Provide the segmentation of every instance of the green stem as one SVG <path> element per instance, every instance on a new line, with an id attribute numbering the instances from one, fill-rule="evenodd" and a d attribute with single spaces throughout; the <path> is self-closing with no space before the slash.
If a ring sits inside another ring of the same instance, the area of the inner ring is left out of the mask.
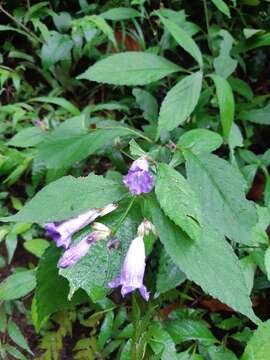
<path id="1" fill-rule="evenodd" d="M 135 196 L 133 196 L 125 212 L 117 223 L 112 229 L 111 234 L 114 235 L 115 235 L 119 228 L 126 218 L 129 212 L 133 205 L 135 200 Z"/>
<path id="2" fill-rule="evenodd" d="M 40 42 L 42 41 L 34 34 L 24 25 L 21 23 L 7 11 L 4 9 L 2 5 L 0 5 L 0 11 L 1 11 L 14 22 L 26 32 L 27 32 L 35 41 Z"/>
<path id="3" fill-rule="evenodd" d="M 203 4 L 205 17 L 207 32 L 207 39 L 209 48 L 211 51 L 210 35 L 210 28 L 209 17 L 207 5 L 207 0 L 203 0 Z"/>

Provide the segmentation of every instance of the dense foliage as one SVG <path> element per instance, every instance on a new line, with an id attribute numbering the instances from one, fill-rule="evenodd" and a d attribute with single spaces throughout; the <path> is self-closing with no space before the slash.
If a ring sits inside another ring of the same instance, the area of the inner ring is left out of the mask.
<path id="1" fill-rule="evenodd" d="M 270 355 L 270 250 L 267 229 L 270 222 L 270 152 L 269 148 L 270 122 L 269 83 L 270 3 L 263 0 L 178 0 L 161 2 L 146 0 L 116 1 L 59 0 L 43 1 L 6 1 L 0 6 L 1 32 L 0 70 L 1 101 L 0 114 L 0 174 L 2 179 L 0 194 L 0 359 L 58 359 L 187 360 L 269 360 Z"/>

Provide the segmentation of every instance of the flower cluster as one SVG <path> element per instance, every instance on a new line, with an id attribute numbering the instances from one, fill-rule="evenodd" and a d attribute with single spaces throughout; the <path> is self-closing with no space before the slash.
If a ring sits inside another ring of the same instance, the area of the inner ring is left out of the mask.
<path id="1" fill-rule="evenodd" d="M 71 245 L 72 236 L 77 232 L 92 222 L 98 217 L 103 216 L 115 210 L 118 206 L 114 204 L 110 204 L 102 209 L 92 209 L 86 212 L 68 220 L 60 222 L 52 222 L 45 224 L 46 235 L 52 238 L 58 247 L 62 246 L 65 250 L 58 262 L 58 267 L 63 268 L 69 267 L 75 265 L 80 259 L 86 255 L 92 244 L 99 240 L 106 238 L 111 235 L 111 230 L 106 226 L 100 223 L 94 223 L 92 232 L 86 235 L 83 239 L 76 243 Z M 120 275 L 108 284 L 111 288 L 122 286 L 121 292 L 123 297 L 138 288 L 145 301 L 149 299 L 149 294 L 143 282 L 146 256 L 143 237 L 155 228 L 148 220 L 144 220 L 138 228 L 137 237 L 131 243 L 125 257 Z M 147 159 L 144 156 L 133 162 L 123 181 L 133 195 L 151 192 L 153 188 L 153 178 L 149 173 L 149 167 Z M 118 240 L 113 238 L 108 244 L 108 248 L 118 246 Z"/>
<path id="2" fill-rule="evenodd" d="M 72 235 L 84 227 L 92 222 L 98 217 L 103 216 L 113 211 L 118 207 L 114 204 L 110 204 L 105 207 L 100 209 L 93 209 L 74 218 L 58 223 L 45 223 L 46 235 L 53 238 L 58 247 L 63 246 L 66 250 L 58 261 L 58 266 L 64 268 L 73 265 L 79 261 L 82 257 L 86 255 L 91 245 L 96 241 L 103 239 L 110 235 L 110 229 L 103 224 L 95 223 L 93 226 L 94 231 L 87 235 L 78 243 L 70 246 Z"/>

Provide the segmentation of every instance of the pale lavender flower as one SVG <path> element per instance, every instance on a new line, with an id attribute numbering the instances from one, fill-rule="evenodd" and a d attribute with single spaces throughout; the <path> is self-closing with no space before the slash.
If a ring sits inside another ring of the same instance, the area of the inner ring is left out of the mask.
<path id="1" fill-rule="evenodd" d="M 94 223 L 93 226 L 94 231 L 86 236 L 79 242 L 71 246 L 65 251 L 61 257 L 58 262 L 58 267 L 63 268 L 69 267 L 75 265 L 80 259 L 86 255 L 88 251 L 92 244 L 99 240 L 103 239 L 110 235 L 111 231 L 108 227 L 102 224 L 98 223 Z"/>
<path id="2" fill-rule="evenodd" d="M 143 284 L 144 273 L 145 269 L 145 250 L 143 238 L 142 236 L 137 236 L 132 242 L 129 248 L 124 261 L 120 276 L 116 278 L 107 285 L 111 288 L 115 288 L 122 285 L 121 293 L 123 297 L 138 288 L 142 296 L 146 301 L 149 299 L 149 294 L 146 288 Z"/>
<path id="3" fill-rule="evenodd" d="M 149 169 L 148 162 L 145 157 L 141 157 L 132 163 L 127 175 L 124 177 L 123 182 L 125 186 L 129 188 L 130 192 L 134 195 L 139 195 L 142 193 L 147 193 L 152 191 L 153 185 L 153 177 L 149 174 L 148 167 Z"/>
<path id="4" fill-rule="evenodd" d="M 46 236 L 53 238 L 55 242 L 57 247 L 61 247 L 62 246 L 66 249 L 70 246 L 71 240 L 73 234 L 92 222 L 99 216 L 103 216 L 116 209 L 117 206 L 113 204 L 109 204 L 109 205 L 101 209 L 92 209 L 74 218 L 61 222 L 52 222 L 45 224 Z"/>

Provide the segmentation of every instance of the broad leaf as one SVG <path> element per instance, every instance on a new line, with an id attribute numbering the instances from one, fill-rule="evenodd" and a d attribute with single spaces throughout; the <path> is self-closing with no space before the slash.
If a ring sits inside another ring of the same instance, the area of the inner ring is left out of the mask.
<path id="1" fill-rule="evenodd" d="M 39 328 L 42 324 L 45 318 L 49 315 L 60 310 L 64 310 L 81 301 L 81 299 L 88 299 L 83 293 L 77 293 L 71 301 L 68 299 L 69 289 L 68 281 L 58 274 L 57 264 L 61 251 L 61 250 L 53 245 L 47 249 L 40 261 L 37 272 L 37 283 L 35 295 L 35 303 L 37 315 L 37 327 Z"/>
<path id="2" fill-rule="evenodd" d="M 177 266 L 186 274 L 187 278 L 201 286 L 203 290 L 224 303 L 248 317 L 254 322 L 258 320 L 253 312 L 251 303 L 243 274 L 239 262 L 230 245 L 219 234 L 208 228 L 204 228 L 200 242 L 193 242 L 175 225 L 164 214 L 153 197 L 148 196 L 145 202 L 146 210 L 151 217 L 159 235 L 161 241 L 164 245 L 165 249 Z"/>
<path id="3" fill-rule="evenodd" d="M 214 81 L 217 93 L 218 103 L 220 111 L 220 118 L 222 126 L 223 132 L 224 140 L 228 140 L 232 124 L 234 119 L 235 107 L 234 99 L 232 90 L 227 80 L 218 75 L 211 75 L 211 77 Z"/>
<path id="4" fill-rule="evenodd" d="M 195 192 L 198 196 L 204 222 L 222 234 L 237 242 L 248 244 L 251 240 L 253 226 L 255 226 L 257 219 L 256 210 L 254 204 L 246 199 L 245 194 L 246 185 L 240 173 L 231 165 L 226 161 L 212 154 L 204 154 L 196 156 L 190 152 L 185 152 L 187 163 L 186 167 L 187 171 L 188 181 Z"/>
<path id="5" fill-rule="evenodd" d="M 33 270 L 28 270 L 24 271 L 21 271 L 11 275 L 0 283 L 0 300 L 8 301 L 9 300 L 14 300 L 22 297 L 26 295 L 34 289 L 36 284 L 35 271 Z"/>
<path id="6" fill-rule="evenodd" d="M 201 221 L 201 214 L 198 199 L 187 180 L 182 175 L 167 164 L 160 164 L 158 167 L 158 171 L 155 188 L 157 198 L 166 215 L 186 232 L 193 240 L 199 240 L 201 233 L 201 229 L 200 225 Z"/>
<path id="7" fill-rule="evenodd" d="M 241 112 L 239 116 L 240 119 L 249 121 L 256 124 L 269 125 L 270 125 L 270 104 L 268 104 L 264 107 L 259 109 L 257 109 L 246 111 Z"/>
<path id="8" fill-rule="evenodd" d="M 189 34 L 174 22 L 167 19 L 166 19 L 160 15 L 160 18 L 166 28 L 180 46 L 186 51 L 197 61 L 200 66 L 201 68 L 203 64 L 202 56 L 199 48 L 195 42 Z"/>
<path id="9" fill-rule="evenodd" d="M 198 101 L 200 95 L 202 82 L 202 76 L 201 71 L 185 77 L 176 84 L 167 94 L 165 98 L 162 103 L 159 116 L 159 132 L 165 130 L 169 131 L 174 129 L 179 125 L 186 121 L 193 111 Z"/>
<path id="10" fill-rule="evenodd" d="M 119 126 L 115 126 L 113 127 L 93 130 L 89 132 L 85 129 L 62 129 L 62 131 L 55 131 L 42 143 L 38 146 L 37 161 L 45 164 L 49 168 L 62 168 L 63 166 L 67 168 L 73 165 L 75 162 L 80 161 L 97 152 L 106 149 L 106 147 L 113 145 L 113 141 L 116 137 L 132 135 L 139 136 L 129 128 Z"/>
<path id="11" fill-rule="evenodd" d="M 267 322 L 260 324 L 258 328 L 253 334 L 246 347 L 243 355 L 240 360 L 265 360 L 269 359 L 270 349 L 270 344 L 269 340 L 270 334 L 270 320 L 267 321 Z"/>
<path id="12" fill-rule="evenodd" d="M 208 328 L 206 323 L 200 320 L 184 319 L 179 320 L 168 321 L 166 324 L 166 329 L 169 333 L 176 344 L 179 344 L 186 341 L 195 340 L 201 343 L 206 344 L 210 344 L 217 343 L 217 339 L 216 339 Z"/>
<path id="13" fill-rule="evenodd" d="M 109 204 L 120 200 L 125 195 L 125 188 L 115 182 L 93 174 L 88 175 L 90 176 L 75 178 L 71 176 L 66 176 L 46 186 L 39 192 L 16 214 L 5 218 L 1 218 L 1 221 L 30 222 L 44 223 L 51 221 L 61 221 L 78 215 L 92 208 L 99 208 Z"/>
<path id="14" fill-rule="evenodd" d="M 25 148 L 26 147 L 31 147 L 36 145 L 42 141 L 43 141 L 45 134 L 39 127 L 28 127 L 18 132 L 12 139 L 7 142 L 7 145 L 12 146 Z"/>
<path id="15" fill-rule="evenodd" d="M 159 263 L 159 267 L 157 275 L 156 292 L 155 297 L 157 297 L 161 294 L 166 292 L 174 288 L 182 283 L 186 280 L 186 276 L 185 275 L 175 264 L 167 253 L 163 250 L 160 255 Z"/>
<path id="16" fill-rule="evenodd" d="M 150 53 L 138 52 L 125 52 L 123 53 L 115 54 L 97 62 L 77 78 L 81 79 L 85 79 L 102 83 L 117 85 L 127 85 L 131 86 L 148 84 L 180 70 L 180 68 L 176 65 L 162 57 Z"/>
<path id="17" fill-rule="evenodd" d="M 121 244 L 119 249 L 108 248 L 107 244 L 108 240 L 105 239 L 96 243 L 91 246 L 86 256 L 81 259 L 78 263 L 71 267 L 58 271 L 61 275 L 68 279 L 70 287 L 69 298 L 73 295 L 76 290 L 80 288 L 84 289 L 94 302 L 103 299 L 106 294 L 111 291 L 108 287 L 108 282 L 120 274 L 123 259 L 130 243 L 136 235 L 138 220 L 137 214 L 133 211 L 126 219 L 124 223 L 119 228 L 115 235 Z M 122 209 L 112 214 L 106 224 L 112 226 L 118 223 L 123 214 Z"/>
<path id="18" fill-rule="evenodd" d="M 186 149 L 190 149 L 194 154 L 206 153 L 211 152 L 217 149 L 222 145 L 223 141 L 222 137 L 218 133 L 205 129 L 193 129 L 184 133 L 178 140 L 177 144 Z"/>

